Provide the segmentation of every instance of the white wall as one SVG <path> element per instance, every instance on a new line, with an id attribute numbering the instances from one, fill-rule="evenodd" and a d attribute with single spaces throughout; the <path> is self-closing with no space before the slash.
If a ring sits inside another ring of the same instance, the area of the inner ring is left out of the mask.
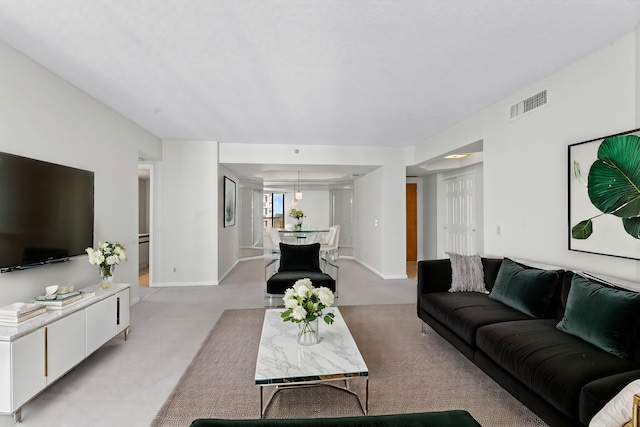
<path id="1" fill-rule="evenodd" d="M 353 247 L 353 202 L 353 189 L 349 188 L 350 189 L 336 189 L 332 190 L 333 200 L 333 225 L 340 225 L 339 241 L 338 242 L 340 247 Z"/>
<path id="2" fill-rule="evenodd" d="M 419 259 L 437 259 L 437 251 L 438 211 L 438 179 L 437 175 L 431 175 L 422 178 L 422 204 L 421 208 L 422 218 L 422 229 L 419 229 L 422 237 L 422 257 Z"/>
<path id="3" fill-rule="evenodd" d="M 254 241 L 254 220 L 255 214 L 251 211 L 254 206 L 254 189 L 243 186 L 241 182 L 237 182 L 238 197 L 237 202 L 239 211 L 242 213 L 242 217 L 238 217 L 237 224 L 239 230 L 240 240 L 240 247 L 249 248 L 253 247 Z"/>
<path id="4" fill-rule="evenodd" d="M 238 261 L 239 257 L 240 237 L 240 226 L 239 221 L 247 216 L 244 212 L 245 209 L 250 209 L 250 206 L 243 206 L 238 196 L 239 184 L 239 179 L 226 168 L 219 165 L 218 178 L 218 204 L 216 212 L 218 219 L 215 223 L 218 227 L 218 234 L 217 238 L 218 246 L 218 252 L 217 256 L 218 264 L 218 270 L 216 278 L 219 280 L 228 274 Z M 224 227 L 222 214 L 224 206 L 224 176 L 228 177 L 236 183 L 236 222 L 234 226 Z M 211 263 L 217 258 L 211 258 Z M 200 262 L 207 262 L 203 258 Z M 215 165 L 210 165 L 210 167 L 215 167 Z"/>
<path id="5" fill-rule="evenodd" d="M 375 271 L 382 266 L 383 251 L 378 249 L 383 247 L 382 226 L 383 206 L 384 200 L 377 192 L 371 190 L 382 186 L 383 176 L 383 172 L 381 168 L 376 169 L 376 170 L 356 179 L 354 183 L 354 242 L 353 257 L 366 266 Z"/>
<path id="6" fill-rule="evenodd" d="M 221 188 L 222 178 L 218 173 L 217 156 L 217 143 L 208 141 L 182 141 L 164 140 L 162 160 L 156 164 L 154 192 L 156 193 L 153 232 L 153 286 L 213 285 L 218 283 L 218 247 L 223 242 L 218 240 L 218 232 L 222 227 L 222 202 L 218 202 L 222 194 Z M 238 235 L 235 239 L 236 249 L 238 244 Z M 219 239 L 227 239 L 226 233 Z"/>
<path id="7" fill-rule="evenodd" d="M 391 158 L 388 164 L 356 179 L 354 183 L 353 203 L 354 207 L 354 258 L 384 279 L 406 278 L 406 182 L 404 165 L 396 158 Z"/>
<path id="8" fill-rule="evenodd" d="M 138 154 L 141 146 L 149 152 L 158 151 L 160 144 L 159 139 L 7 45 L 0 41 L 0 151 L 95 171 L 95 241 L 120 241 L 127 249 L 128 262 L 119 265 L 115 271 L 115 281 L 137 284 L 138 278 Z M 86 256 L 79 256 L 70 262 L 0 275 L 0 307 L 16 301 L 26 301 L 44 292 L 44 287 L 52 284 L 82 286 L 98 283 L 97 267 L 90 265 Z M 137 300 L 137 286 L 132 286 L 132 301 Z"/>
<path id="9" fill-rule="evenodd" d="M 485 254 L 515 257 L 599 273 L 635 281 L 639 280 L 638 261 L 576 252 L 568 250 L 567 191 L 567 147 L 571 144 L 636 128 L 636 104 L 638 97 L 636 59 L 637 55 L 636 34 L 631 34 L 536 83 L 432 138 L 414 150 L 416 163 L 480 139 L 484 140 Z M 544 89 L 548 90 L 548 105 L 530 114 L 512 121 L 508 118 L 509 106 Z M 501 228 L 501 237 L 492 232 L 498 224 Z"/>
<path id="10" fill-rule="evenodd" d="M 302 199 L 297 202 L 295 208 L 304 212 L 305 216 L 303 219 L 303 228 L 308 229 L 327 229 L 330 225 L 330 194 L 328 190 L 304 190 Z M 295 193 L 291 192 L 284 195 L 284 204 L 285 224 L 294 224 L 293 218 L 289 217 L 289 213 L 293 205 L 292 200 Z"/>

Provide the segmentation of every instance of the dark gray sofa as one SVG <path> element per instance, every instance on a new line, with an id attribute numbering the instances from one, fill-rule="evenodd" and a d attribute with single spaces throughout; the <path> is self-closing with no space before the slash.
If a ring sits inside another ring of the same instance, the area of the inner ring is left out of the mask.
<path id="1" fill-rule="evenodd" d="M 450 259 L 422 261 L 418 262 L 417 301 L 417 315 L 421 319 L 491 377 L 499 384 L 551 426 L 587 426 L 592 417 L 629 382 L 640 377 L 640 342 L 637 319 L 629 322 L 630 343 L 627 356 L 623 357 L 613 354 L 576 336 L 559 330 L 556 326 L 564 317 L 572 283 L 580 283 L 571 271 L 557 270 L 557 280 L 543 315 L 537 318 L 492 299 L 489 295 L 475 292 L 448 292 L 453 278 Z M 486 288 L 491 292 L 504 260 L 482 258 Z M 572 314 L 580 311 L 576 291 L 571 302 Z"/>

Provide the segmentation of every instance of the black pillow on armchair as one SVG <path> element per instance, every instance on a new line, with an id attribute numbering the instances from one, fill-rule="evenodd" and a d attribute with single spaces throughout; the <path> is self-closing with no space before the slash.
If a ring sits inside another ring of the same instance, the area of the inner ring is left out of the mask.
<path id="1" fill-rule="evenodd" d="M 319 261 L 319 255 L 321 244 L 317 243 L 305 245 L 291 245 L 280 242 L 280 265 L 278 270 L 279 272 L 290 271 L 306 271 L 321 272 Z"/>

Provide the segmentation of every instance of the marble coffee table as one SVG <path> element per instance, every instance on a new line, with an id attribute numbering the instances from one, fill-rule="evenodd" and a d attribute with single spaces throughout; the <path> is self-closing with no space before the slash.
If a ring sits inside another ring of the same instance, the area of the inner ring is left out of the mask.
<path id="1" fill-rule="evenodd" d="M 368 369 L 348 328 L 338 308 L 331 307 L 324 310 L 324 314 L 331 312 L 335 315 L 334 323 L 330 326 L 320 320 L 319 332 L 320 340 L 317 344 L 305 347 L 296 343 L 297 324 L 283 321 L 280 316 L 284 309 L 272 309 L 266 310 L 260 342 L 255 373 L 255 384 L 260 387 L 260 414 L 262 418 L 274 395 L 281 389 L 291 387 L 307 387 L 313 385 L 328 385 L 348 392 L 356 396 L 365 415 L 368 413 Z M 354 391 L 349 389 L 349 381 L 355 378 L 364 378 L 366 383 L 364 400 Z M 268 386 L 276 387 L 264 403 L 264 389 Z"/>

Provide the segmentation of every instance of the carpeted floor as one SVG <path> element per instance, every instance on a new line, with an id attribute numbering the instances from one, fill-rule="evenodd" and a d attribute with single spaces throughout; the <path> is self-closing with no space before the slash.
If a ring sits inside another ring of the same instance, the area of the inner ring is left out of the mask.
<path id="1" fill-rule="evenodd" d="M 340 310 L 369 368 L 369 411 L 370 415 L 463 409 L 468 410 L 484 427 L 519 427 L 547 426 L 543 422 L 434 332 L 429 329 L 426 335 L 421 335 L 421 322 L 415 314 L 415 305 L 371 305 L 367 306 L 339 306 Z M 193 419 L 207 417 L 237 419 L 258 418 L 260 413 L 260 390 L 254 383 L 255 364 L 264 313 L 263 309 L 225 310 L 205 341 L 181 379 L 153 421 L 152 426 L 188 426 Z M 329 387 L 284 390 L 276 394 L 266 414 L 270 418 L 360 416 L 362 412 L 355 396 Z M 359 379 L 352 382 L 352 389 L 364 396 L 364 380 Z"/>

